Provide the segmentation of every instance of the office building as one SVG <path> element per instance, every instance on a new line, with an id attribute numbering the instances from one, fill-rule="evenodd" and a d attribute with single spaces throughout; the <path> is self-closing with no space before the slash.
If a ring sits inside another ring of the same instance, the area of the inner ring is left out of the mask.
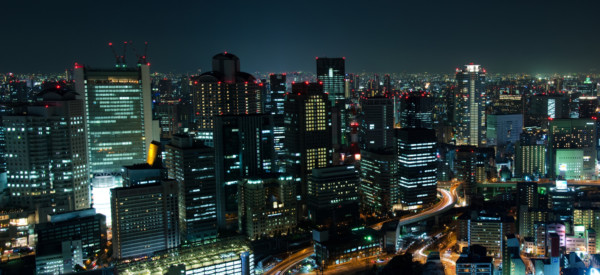
<path id="1" fill-rule="evenodd" d="M 336 228 L 346 228 L 353 224 L 357 221 L 359 213 L 359 204 L 358 187 L 360 182 L 360 178 L 358 172 L 352 164 L 345 166 L 335 166 L 323 168 L 317 168 L 313 169 L 308 179 L 308 190 L 307 201 L 309 218 L 317 228 L 335 229 Z"/>
<path id="2" fill-rule="evenodd" d="M 394 134 L 394 104 L 393 99 L 382 96 L 377 97 L 369 97 L 365 98 L 361 97 L 360 101 L 361 109 L 362 110 L 359 131 L 359 144 L 362 149 L 377 150 L 385 148 L 393 148 Z"/>
<path id="3" fill-rule="evenodd" d="M 421 128 L 434 129 L 433 124 L 435 100 L 431 93 L 423 91 L 412 92 L 404 93 L 398 96 L 398 101 L 397 105 L 399 116 L 397 123 L 403 128 Z"/>
<path id="4" fill-rule="evenodd" d="M 165 157 L 164 164 L 168 172 L 168 178 L 177 180 L 180 190 L 180 196 L 183 200 L 186 211 L 182 211 L 185 221 L 182 225 L 183 239 L 193 241 L 216 238 L 217 232 L 217 217 L 215 172 L 214 149 L 206 146 L 198 141 L 194 141 L 191 136 L 183 134 L 175 134 L 170 144 L 165 146 Z"/>
<path id="5" fill-rule="evenodd" d="M 345 58 L 337 58 L 317 57 L 316 61 L 317 67 L 317 78 L 319 82 L 323 82 L 323 91 L 329 94 L 329 98 L 331 105 L 335 105 L 340 102 L 343 103 L 345 100 L 344 92 L 345 64 Z"/>
<path id="6" fill-rule="evenodd" d="M 217 202 L 217 216 L 220 229 L 233 230 L 238 226 L 238 181 L 247 177 L 258 177 L 272 172 L 275 156 L 273 143 L 272 116 L 267 114 L 254 114 L 252 115 L 222 115 L 214 118 L 214 129 L 215 171 Z"/>
<path id="7" fill-rule="evenodd" d="M 284 164 L 285 154 L 284 142 L 285 138 L 285 113 L 284 108 L 287 89 L 286 80 L 286 74 L 270 74 L 270 103 L 266 111 L 272 115 L 273 115 L 273 134 L 275 154 L 277 158 L 275 164 L 279 173 L 285 170 Z"/>
<path id="8" fill-rule="evenodd" d="M 36 225 L 36 210 L 30 210 L 26 211 L 22 209 L 11 209 L 9 210 L 0 210 L 0 247 L 5 251 L 9 251 L 13 248 L 26 247 L 34 246 L 36 244 L 35 233 L 34 229 Z"/>
<path id="9" fill-rule="evenodd" d="M 191 78 L 190 82 L 194 113 L 199 138 L 206 140 L 211 141 L 214 127 L 214 116 L 227 115 L 257 114 L 262 112 L 261 97 L 261 83 L 257 83 L 255 78 L 250 74 L 240 71 L 240 61 L 238 57 L 230 53 L 225 52 L 217 54 L 212 58 L 212 71 L 207 72 Z"/>
<path id="10" fill-rule="evenodd" d="M 517 206 L 525 205 L 530 208 L 537 208 L 539 200 L 538 193 L 538 186 L 537 182 L 517 182 Z"/>
<path id="11" fill-rule="evenodd" d="M 523 130 L 523 114 L 507 114 L 505 115 L 488 115 L 486 124 L 487 126 L 486 134 L 487 136 L 487 144 L 493 146 L 505 146 L 509 144 L 513 144 L 518 141 Z"/>
<path id="12" fill-rule="evenodd" d="M 2 122 L 5 132 L 7 167 L 7 180 L 11 206 L 38 210 L 42 223 L 48 213 L 85 209 L 90 207 L 90 192 L 88 162 L 86 146 L 86 129 L 84 123 L 84 106 L 81 100 L 76 99 L 76 93 L 60 87 L 56 87 L 42 91 L 38 96 L 43 101 L 27 106 L 11 115 L 2 117 Z"/>
<path id="13" fill-rule="evenodd" d="M 398 202 L 398 193 L 396 155 L 390 150 L 386 151 L 361 151 L 360 172 L 361 180 L 359 191 L 362 213 L 367 216 L 373 215 L 381 217 L 385 216 L 392 212 L 393 208 Z"/>
<path id="14" fill-rule="evenodd" d="M 37 247 L 42 248 L 55 246 L 59 246 L 65 241 L 80 241 L 80 251 L 82 259 L 94 259 L 96 254 L 100 254 L 102 250 L 106 248 L 107 238 L 106 216 L 96 213 L 95 209 L 90 208 L 88 209 L 50 215 L 49 221 L 45 223 L 40 223 L 35 229 L 38 240 Z"/>
<path id="15" fill-rule="evenodd" d="M 405 128 L 396 130 L 397 176 L 399 191 L 399 203 L 402 209 L 407 210 L 422 208 L 434 202 L 437 192 L 437 171 L 436 142 L 435 131 L 421 128 Z"/>
<path id="16" fill-rule="evenodd" d="M 113 258 L 121 259 L 144 256 L 148 256 L 155 252 L 180 246 L 180 227 L 182 220 L 178 183 L 173 179 L 156 184 L 139 185 L 130 187 L 115 188 L 111 190 L 112 225 Z"/>
<path id="17" fill-rule="evenodd" d="M 329 166 L 332 161 L 332 148 L 330 116 L 330 105 L 328 104 L 328 95 L 324 93 L 322 84 L 314 83 L 296 83 L 292 85 L 292 92 L 288 94 L 285 106 L 285 147 L 287 152 L 286 165 L 286 173 L 295 177 L 298 182 L 299 190 L 298 194 L 303 201 L 307 193 L 306 187 L 307 177 L 314 168 L 320 168 Z"/>
<path id="18" fill-rule="evenodd" d="M 495 274 L 494 269 L 494 265 L 493 258 L 486 256 L 487 252 L 485 247 L 475 245 L 470 247 L 465 247 L 456 262 L 456 275 L 491 275 Z"/>
<path id="19" fill-rule="evenodd" d="M 522 140 L 516 143 L 515 148 L 515 168 L 514 173 L 516 178 L 523 177 L 523 178 L 528 177 L 532 179 L 545 176 L 546 174 L 546 160 L 547 150 L 545 144 L 528 143 Z"/>
<path id="20" fill-rule="evenodd" d="M 468 234 L 468 245 L 478 245 L 486 248 L 488 255 L 493 256 L 500 256 L 502 251 L 502 243 L 503 239 L 506 234 L 514 234 L 514 219 L 509 216 L 505 216 L 498 213 L 489 213 L 484 210 L 474 214 L 467 220 Z"/>
<path id="21" fill-rule="evenodd" d="M 479 65 L 474 65 L 472 62 L 463 69 L 456 69 L 457 94 L 455 100 L 455 116 L 454 120 L 456 127 L 456 136 L 455 140 L 457 145 L 465 145 L 480 146 L 485 144 L 485 101 L 486 71 Z"/>
<path id="22" fill-rule="evenodd" d="M 597 155 L 596 125 L 595 121 L 591 119 L 554 119 L 549 121 L 548 140 L 548 154 L 550 163 L 548 166 L 551 170 L 550 176 L 555 177 L 559 176 L 561 164 L 566 164 L 566 171 L 580 169 L 577 173 L 571 175 L 583 179 L 588 179 L 593 176 L 595 169 Z M 568 164 L 575 160 L 578 155 L 583 163 L 572 163 L 570 168 Z M 558 149 L 565 149 L 559 155 Z M 577 166 L 582 165 L 579 169 L 571 166 L 573 165 Z M 572 150 L 574 149 L 579 149 L 582 151 Z"/>
<path id="23" fill-rule="evenodd" d="M 74 241 L 67 240 L 56 244 L 39 246 L 35 256 L 36 274 L 63 274 L 74 273 L 77 271 L 76 266 L 84 266 L 82 255 L 81 240 L 72 240 Z"/>
<path id="24" fill-rule="evenodd" d="M 294 231 L 297 224 L 296 184 L 291 177 L 280 176 L 279 178 L 251 179 L 244 179 L 238 184 L 240 200 L 239 215 L 239 227 L 241 232 L 245 233 L 250 240 L 254 240 L 266 237 L 276 237 L 288 235 Z"/>
<path id="25" fill-rule="evenodd" d="M 87 131 L 90 166 L 90 172 L 95 176 L 101 176 L 107 174 L 119 175 L 123 166 L 144 162 L 146 158 L 146 153 L 153 136 L 152 129 L 151 90 L 150 92 L 151 83 L 148 65 L 142 65 L 137 68 L 131 69 L 124 68 L 103 70 L 80 67 L 75 67 L 75 85 L 78 97 L 85 100 L 85 119 Z"/>

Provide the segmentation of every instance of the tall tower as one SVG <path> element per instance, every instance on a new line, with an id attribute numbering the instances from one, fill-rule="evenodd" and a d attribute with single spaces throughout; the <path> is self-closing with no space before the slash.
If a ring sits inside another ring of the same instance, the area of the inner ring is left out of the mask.
<path id="1" fill-rule="evenodd" d="M 277 156 L 276 165 L 279 172 L 283 172 L 284 168 L 282 164 L 285 156 L 284 148 L 285 130 L 284 120 L 285 116 L 284 108 L 285 100 L 285 95 L 287 90 L 286 81 L 286 74 L 270 74 L 270 92 L 271 102 L 269 110 L 273 117 L 273 132 L 275 151 Z"/>
<path id="2" fill-rule="evenodd" d="M 455 115 L 456 135 L 456 143 L 459 145 L 466 145 L 479 146 L 485 144 L 485 83 L 486 71 L 479 65 L 474 65 L 472 62 L 463 69 L 456 69 L 456 78 L 458 90 L 455 99 L 457 101 L 455 105 L 456 109 Z"/>
<path id="3" fill-rule="evenodd" d="M 38 95 L 44 100 L 39 103 L 25 107 L 22 111 L 2 118 L 2 123 L 5 128 L 7 167 L 7 177 L 11 206 L 40 210 L 40 217 L 45 217 L 54 212 L 69 211 L 90 208 L 90 194 L 88 162 L 86 146 L 86 134 L 84 120 L 84 106 L 81 100 L 76 99 L 76 93 L 57 86 L 56 88 L 46 89 Z"/>
<path id="4" fill-rule="evenodd" d="M 393 133 L 394 129 L 394 105 L 393 99 L 382 96 L 361 98 L 360 102 L 362 111 L 361 117 L 362 117 L 360 128 L 359 140 L 362 149 L 377 150 L 387 148 L 392 148 L 394 145 Z"/>
<path id="5" fill-rule="evenodd" d="M 121 167 L 145 162 L 147 149 L 152 139 L 152 121 L 151 98 L 149 67 L 141 64 L 138 68 L 104 69 L 93 69 L 76 66 L 75 71 L 75 86 L 79 98 L 85 100 L 86 125 L 88 138 L 87 143 L 89 152 L 90 170 L 94 177 L 109 175 L 119 175 Z"/>
<path id="6" fill-rule="evenodd" d="M 405 128 L 401 129 L 396 129 L 396 136 L 397 142 L 396 146 L 397 158 L 397 176 L 400 194 L 399 199 L 403 209 L 408 210 L 420 208 L 434 202 L 436 197 L 437 177 L 436 139 L 434 130 L 419 128 Z"/>
<path id="7" fill-rule="evenodd" d="M 248 177 L 259 177 L 272 172 L 272 166 L 274 157 L 272 129 L 272 116 L 264 114 L 255 114 L 251 115 L 231 115 L 215 116 L 214 123 L 215 176 L 216 174 L 217 214 L 219 228 L 223 230 L 233 230 L 238 224 L 238 181 Z"/>
<path id="8" fill-rule="evenodd" d="M 225 52 L 214 56 L 212 62 L 212 71 L 191 78 L 190 82 L 197 128 L 200 139 L 212 141 L 212 136 L 214 124 L 213 120 L 214 116 L 225 115 L 257 114 L 261 112 L 262 108 L 261 103 L 261 91 L 260 87 L 262 83 L 257 84 L 255 79 L 252 75 L 240 71 L 240 62 L 238 57 L 230 53 Z"/>
<path id="9" fill-rule="evenodd" d="M 345 107 L 345 58 L 337 58 L 317 57 L 316 61 L 317 65 L 317 76 L 318 82 L 322 83 L 324 93 L 329 94 L 329 101 L 332 107 L 332 141 L 334 145 L 346 144 L 347 138 L 347 111 Z"/>
<path id="10" fill-rule="evenodd" d="M 330 106 L 328 103 L 328 95 L 323 92 L 323 85 L 318 83 L 296 83 L 292 85 L 292 91 L 288 96 L 285 105 L 285 145 L 287 152 L 286 166 L 287 166 L 286 172 L 294 176 L 300 183 L 300 194 L 303 200 L 306 195 L 306 180 L 309 173 L 315 168 L 327 167 L 332 160 L 332 149 L 330 115 Z"/>
<path id="11" fill-rule="evenodd" d="M 192 136 L 181 134 L 175 134 L 170 144 L 165 146 L 165 165 L 168 171 L 168 178 L 176 179 L 179 184 L 180 196 L 184 201 L 185 209 L 182 213 L 184 217 L 183 231 L 185 240 L 194 241 L 216 238 L 217 230 L 215 167 L 214 151 L 211 147 L 204 146 L 201 142 L 192 140 Z"/>

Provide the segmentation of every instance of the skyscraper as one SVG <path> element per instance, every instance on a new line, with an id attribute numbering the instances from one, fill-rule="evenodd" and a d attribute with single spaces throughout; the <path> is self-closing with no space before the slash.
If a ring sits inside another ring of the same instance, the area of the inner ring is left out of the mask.
<path id="1" fill-rule="evenodd" d="M 552 119 L 549 124 L 548 135 L 548 157 L 549 162 L 548 166 L 550 177 L 556 177 L 559 173 L 557 168 L 564 163 L 564 168 L 568 175 L 574 171 L 575 167 L 568 166 L 566 162 L 562 163 L 558 158 L 561 154 L 566 160 L 573 161 L 577 161 L 581 162 L 581 170 L 575 173 L 575 176 L 584 179 L 589 178 L 594 174 L 597 150 L 596 152 L 596 124 L 594 120 L 590 119 Z M 578 153 L 573 149 L 581 149 L 582 158 L 574 158 L 571 156 Z"/>
<path id="2" fill-rule="evenodd" d="M 113 244 L 113 257 L 119 259 L 149 255 L 154 252 L 176 247 L 180 245 L 180 203 L 178 183 L 174 179 L 155 184 L 141 185 L 111 189 Z"/>
<path id="3" fill-rule="evenodd" d="M 360 170 L 361 182 L 359 188 L 359 192 L 361 200 L 361 208 L 365 215 L 369 215 L 384 216 L 392 211 L 394 206 L 398 201 L 397 167 L 396 162 L 396 156 L 392 150 L 379 151 L 361 150 Z"/>
<path id="4" fill-rule="evenodd" d="M 402 128 L 424 128 L 433 129 L 434 100 L 434 97 L 428 92 L 420 91 L 418 92 L 413 92 L 405 93 L 399 96 L 398 102 L 399 107 L 398 107 L 400 115 L 398 122 Z"/>
<path id="5" fill-rule="evenodd" d="M 397 140 L 396 149 L 398 164 L 397 175 L 400 194 L 399 198 L 402 208 L 407 210 L 421 208 L 431 203 L 433 203 L 436 197 L 437 179 L 436 139 L 434 130 L 419 128 L 403 128 L 401 129 L 396 129 L 396 138 Z"/>
<path id="6" fill-rule="evenodd" d="M 76 99 L 76 93 L 61 87 L 44 90 L 39 96 L 44 101 L 26 107 L 13 115 L 1 117 L 5 129 L 7 168 L 7 178 L 11 204 L 13 206 L 38 210 L 43 222 L 47 214 L 56 212 L 69 211 L 90 208 L 90 194 L 88 162 L 85 140 L 84 110 L 83 101 Z"/>
<path id="7" fill-rule="evenodd" d="M 103 70 L 80 67 L 75 67 L 75 85 L 79 99 L 85 99 L 85 113 L 90 164 L 90 171 L 94 177 L 100 177 L 108 175 L 119 176 L 122 166 L 145 162 L 147 149 L 153 137 L 152 128 L 152 118 L 149 67 L 146 65 L 142 65 L 137 68 L 129 69 L 124 68 Z"/>
<path id="8" fill-rule="evenodd" d="M 200 138 L 211 141 L 214 127 L 213 118 L 219 115 L 230 115 L 253 114 L 261 113 L 262 109 L 261 102 L 261 93 L 260 84 L 256 84 L 256 79 L 250 74 L 240 71 L 240 61 L 238 57 L 230 53 L 225 52 L 214 56 L 212 62 L 212 71 L 204 73 L 198 76 L 192 77 L 190 81 L 197 129 Z"/>
<path id="9" fill-rule="evenodd" d="M 306 195 L 306 178 L 312 169 L 326 167 L 331 163 L 332 149 L 330 115 L 330 105 L 328 104 L 328 95 L 323 92 L 323 85 L 316 83 L 307 83 L 293 83 L 292 91 L 288 96 L 285 105 L 286 114 L 285 115 L 285 145 L 287 153 L 286 166 L 287 166 L 286 173 L 293 175 L 299 183 L 300 189 L 298 193 L 303 199 Z"/>
<path id="10" fill-rule="evenodd" d="M 284 141 L 285 137 L 285 125 L 284 121 L 285 117 L 284 107 L 285 103 L 285 96 L 287 91 L 286 82 L 286 74 L 270 74 L 270 106 L 268 110 L 273 116 L 273 134 L 276 157 L 277 155 L 276 165 L 279 172 L 283 172 L 284 168 L 283 163 L 285 155 Z"/>
<path id="11" fill-rule="evenodd" d="M 331 123 L 332 125 L 332 141 L 333 145 L 346 144 L 348 128 L 347 117 L 347 111 L 345 107 L 345 58 L 337 58 L 317 57 L 316 61 L 317 65 L 317 78 L 318 82 L 323 84 L 323 91 L 330 96 L 328 98 L 330 102 L 332 115 Z"/>
<path id="12" fill-rule="evenodd" d="M 359 138 L 361 148 L 365 149 L 376 150 L 386 148 L 392 148 L 394 145 L 394 103 L 392 99 L 384 96 L 373 97 L 361 98 L 360 103 L 362 111 Z"/>
<path id="13" fill-rule="evenodd" d="M 345 98 L 344 94 L 345 62 L 345 58 L 337 58 L 317 57 L 316 61 L 317 65 L 317 77 L 318 81 L 323 82 L 323 91 L 329 94 L 329 100 L 332 106 L 337 104 L 337 102 L 344 102 Z"/>
<path id="14" fill-rule="evenodd" d="M 463 69 L 456 69 L 457 93 L 455 107 L 456 143 L 459 145 L 466 145 L 479 146 L 485 143 L 485 85 L 486 71 L 479 65 L 474 65 L 472 62 Z"/>
<path id="15" fill-rule="evenodd" d="M 247 177 L 257 177 L 271 172 L 273 167 L 274 152 L 272 128 L 272 116 L 265 114 L 255 114 L 253 115 L 223 115 L 214 117 L 214 133 L 215 167 L 217 190 L 217 212 L 219 228 L 231 230 L 237 227 L 238 203 L 238 193 L 237 181 Z"/>
<path id="16" fill-rule="evenodd" d="M 217 218 L 215 168 L 214 149 L 203 145 L 201 142 L 193 141 L 191 136 L 182 134 L 175 134 L 170 144 L 165 146 L 165 159 L 164 163 L 168 171 L 168 177 L 172 179 L 176 179 L 179 184 L 180 192 L 180 196 L 184 201 L 185 210 L 183 214 L 185 222 L 183 225 L 183 238 L 192 241 L 215 238 L 217 234 Z"/>

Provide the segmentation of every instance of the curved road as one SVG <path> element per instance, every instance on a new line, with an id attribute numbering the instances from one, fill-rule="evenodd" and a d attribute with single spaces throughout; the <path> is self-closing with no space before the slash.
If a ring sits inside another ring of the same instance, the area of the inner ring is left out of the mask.
<path id="1" fill-rule="evenodd" d="M 443 189 L 438 189 L 438 192 L 441 194 L 442 198 L 440 202 L 422 212 L 411 215 L 407 215 L 400 218 L 400 224 L 404 225 L 420 221 L 431 217 L 437 214 L 442 213 L 452 208 L 456 202 L 455 193 L 456 186 L 452 186 L 450 191 Z M 314 247 L 310 247 L 299 251 L 291 255 L 263 274 L 267 275 L 276 275 L 283 274 L 308 257 L 314 252 Z M 391 220 L 384 221 L 371 226 L 372 229 L 380 230 L 384 222 L 385 223 L 395 219 L 389 219 Z"/>

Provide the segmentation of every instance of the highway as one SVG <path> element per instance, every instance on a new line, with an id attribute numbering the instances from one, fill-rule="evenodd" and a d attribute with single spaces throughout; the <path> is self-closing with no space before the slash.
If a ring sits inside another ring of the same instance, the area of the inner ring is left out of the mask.
<path id="1" fill-rule="evenodd" d="M 450 191 L 438 188 L 438 191 L 441 196 L 441 200 L 433 206 L 428 208 L 424 211 L 414 214 L 404 216 L 400 218 L 400 224 L 405 225 L 424 220 L 446 211 L 452 208 L 456 201 L 455 192 L 457 185 L 451 187 Z M 314 248 L 310 247 L 294 253 L 268 271 L 263 274 L 268 275 L 273 275 L 284 274 L 296 265 L 314 253 Z M 395 219 L 389 219 L 389 220 L 372 225 L 371 228 L 378 230 L 380 230 L 384 223 Z"/>

